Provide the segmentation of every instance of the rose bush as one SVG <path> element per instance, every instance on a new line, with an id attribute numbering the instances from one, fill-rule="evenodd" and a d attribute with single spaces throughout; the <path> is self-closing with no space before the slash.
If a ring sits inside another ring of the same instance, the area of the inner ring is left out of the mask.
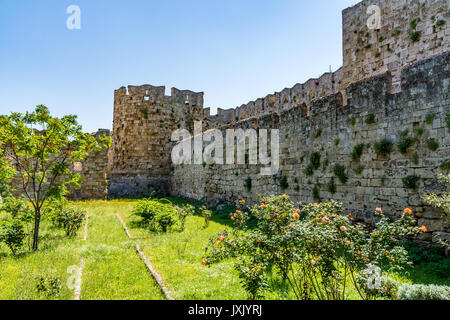
<path id="1" fill-rule="evenodd" d="M 286 281 L 297 299 L 310 299 L 314 298 L 323 300 L 346 299 L 349 286 L 353 287 L 362 299 L 369 299 L 373 296 L 371 290 L 365 290 L 358 276 L 370 265 L 376 265 L 384 272 L 392 270 L 400 270 L 408 265 L 407 252 L 399 244 L 402 237 L 416 235 L 424 230 L 416 227 L 411 211 L 405 210 L 399 219 L 394 221 L 383 215 L 380 207 L 375 213 L 377 220 L 376 224 L 370 231 L 363 225 L 354 222 L 351 214 L 344 215 L 341 203 L 333 201 L 325 203 L 296 206 L 287 195 L 261 198 L 261 204 L 253 207 L 249 212 L 244 208 L 245 203 L 240 203 L 243 208 L 232 214 L 231 219 L 236 227 L 232 230 L 225 230 L 210 241 L 203 264 L 211 264 L 232 257 L 238 257 L 235 267 L 238 271 L 244 287 L 251 299 L 263 298 L 266 292 L 272 290 L 268 286 L 269 278 L 275 275 Z M 249 223 L 250 217 L 254 217 L 256 223 L 250 227 Z"/>

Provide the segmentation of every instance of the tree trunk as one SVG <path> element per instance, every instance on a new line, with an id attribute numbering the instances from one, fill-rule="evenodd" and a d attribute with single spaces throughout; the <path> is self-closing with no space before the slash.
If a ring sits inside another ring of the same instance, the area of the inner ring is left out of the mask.
<path id="1" fill-rule="evenodd" d="M 33 239 L 33 251 L 37 251 L 38 249 L 38 242 L 39 230 L 41 213 L 41 209 L 39 208 L 35 208 L 35 215 Z"/>

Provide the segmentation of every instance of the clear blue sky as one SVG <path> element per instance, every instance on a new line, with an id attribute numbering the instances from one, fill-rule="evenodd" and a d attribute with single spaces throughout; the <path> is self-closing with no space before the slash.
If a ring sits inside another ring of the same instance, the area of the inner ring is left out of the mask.
<path id="1" fill-rule="evenodd" d="M 0 0 L 0 114 L 33 109 L 36 104 L 46 104 L 55 115 L 77 114 L 86 131 L 92 132 L 100 128 L 112 128 L 113 91 L 121 86 L 146 84 L 165 85 L 168 95 L 171 87 L 205 92 L 205 107 L 211 107 L 214 113 L 217 108 L 231 108 L 328 72 L 330 64 L 334 71 L 342 65 L 342 39 L 341 10 L 358 2 L 358 0 L 130 0 Z M 81 7 L 81 30 L 70 31 L 66 27 L 67 14 L 66 9 L 71 3 Z"/>

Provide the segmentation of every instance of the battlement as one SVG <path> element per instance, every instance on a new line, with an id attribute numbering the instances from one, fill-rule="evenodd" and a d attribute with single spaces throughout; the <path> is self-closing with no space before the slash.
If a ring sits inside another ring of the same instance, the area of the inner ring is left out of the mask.
<path id="1" fill-rule="evenodd" d="M 180 90 L 176 88 L 171 88 L 171 96 L 166 96 L 165 94 L 166 86 L 154 86 L 146 84 L 147 85 L 135 86 L 130 85 L 127 87 L 122 87 L 114 91 L 114 98 L 122 100 L 126 99 L 129 101 L 145 101 L 156 102 L 165 99 L 167 102 L 196 108 L 203 107 L 203 100 L 204 92 L 196 92 L 188 90 Z"/>

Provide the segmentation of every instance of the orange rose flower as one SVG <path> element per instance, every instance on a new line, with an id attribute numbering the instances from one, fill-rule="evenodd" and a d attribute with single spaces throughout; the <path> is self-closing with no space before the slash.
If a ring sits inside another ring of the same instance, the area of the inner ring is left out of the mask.
<path id="1" fill-rule="evenodd" d="M 298 213 L 294 213 L 293 216 L 294 219 L 296 220 L 300 219 L 300 215 Z"/>
<path id="2" fill-rule="evenodd" d="M 329 221 L 329 218 L 326 216 L 325 215 L 322 219 L 321 218 L 322 222 L 324 222 L 324 223 Z"/>
<path id="3" fill-rule="evenodd" d="M 404 211 L 406 214 L 411 215 L 412 215 L 413 211 L 411 209 L 407 208 L 405 208 Z"/>
<path id="4" fill-rule="evenodd" d="M 202 263 L 201 261 L 202 265 L 206 265 L 207 263 L 206 259 L 202 259 Z"/>
<path id="5" fill-rule="evenodd" d="M 426 226 L 422 225 L 420 228 L 420 232 L 421 231 L 425 233 L 427 232 L 427 230 Z"/>
<path id="6" fill-rule="evenodd" d="M 243 204 L 247 201 L 243 200 L 240 200 L 239 203 L 241 204 Z"/>
<path id="7" fill-rule="evenodd" d="M 265 204 L 261 204 L 260 207 L 262 209 L 263 209 L 267 206 Z"/>
<path id="8" fill-rule="evenodd" d="M 340 229 L 343 233 L 344 232 L 348 229 L 344 226 L 341 226 Z"/>
<path id="9" fill-rule="evenodd" d="M 221 235 L 223 236 L 220 236 L 219 241 L 224 241 L 225 240 L 225 236 Z"/>

